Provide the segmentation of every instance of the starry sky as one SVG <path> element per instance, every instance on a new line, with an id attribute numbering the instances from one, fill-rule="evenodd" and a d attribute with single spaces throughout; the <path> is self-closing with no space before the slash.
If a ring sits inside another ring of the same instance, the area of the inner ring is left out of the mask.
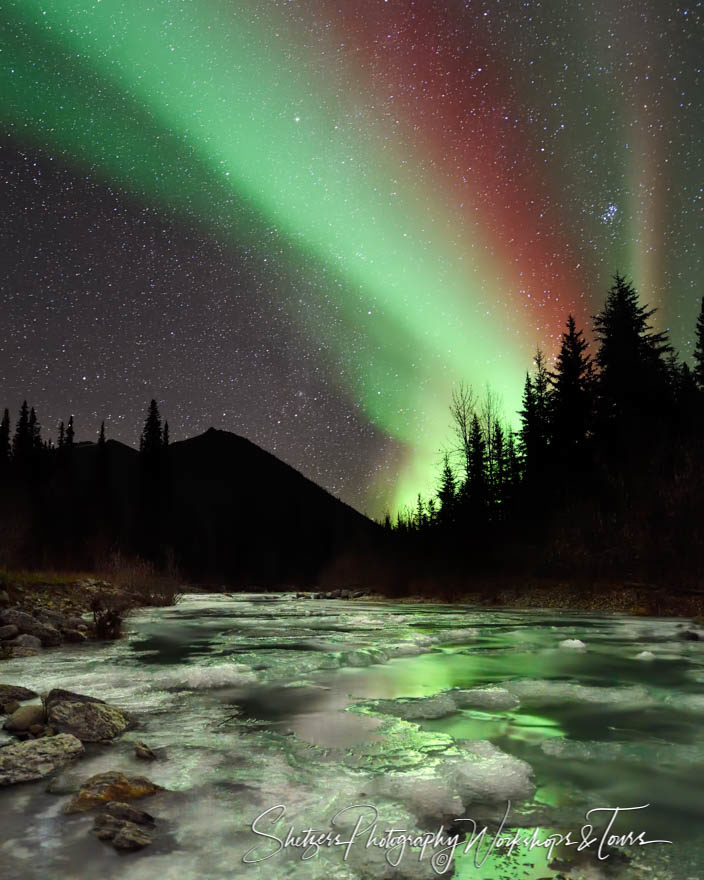
<path id="1" fill-rule="evenodd" d="M 37 408 L 45 436 L 55 436 L 57 421 L 75 415 L 77 439 L 93 439 L 103 418 L 109 436 L 135 445 L 149 398 L 157 397 L 175 440 L 214 426 L 240 433 L 282 458 L 353 506 L 377 517 L 429 491 L 450 438 L 448 402 L 459 381 L 500 394 L 507 423 L 515 425 L 523 379 L 537 345 L 553 356 L 568 312 L 587 330 L 615 271 L 627 273 L 687 359 L 704 284 L 704 88 L 704 4 L 641 0 L 45 0 L 0 3 L 0 262 L 0 405 L 16 410 L 24 397 Z"/>

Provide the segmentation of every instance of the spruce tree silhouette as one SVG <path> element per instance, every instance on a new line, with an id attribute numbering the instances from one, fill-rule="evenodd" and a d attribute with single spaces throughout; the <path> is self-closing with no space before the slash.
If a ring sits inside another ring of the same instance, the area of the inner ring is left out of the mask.
<path id="1" fill-rule="evenodd" d="M 551 404 L 551 446 L 558 465 L 570 468 L 581 468 L 586 464 L 585 455 L 586 442 L 590 424 L 593 404 L 594 377 L 591 358 L 587 352 L 588 344 L 584 338 L 582 330 L 577 331 L 574 316 L 568 315 L 566 331 L 562 335 L 560 351 L 556 361 L 556 368 L 550 379 L 552 387 Z"/>
<path id="2" fill-rule="evenodd" d="M 701 302 L 700 312 L 697 320 L 695 334 L 694 365 L 694 377 L 699 388 L 704 390 L 704 296 Z"/>
<path id="3" fill-rule="evenodd" d="M 607 445 L 619 447 L 623 453 L 631 443 L 633 432 L 643 433 L 646 421 L 652 423 L 653 417 L 663 413 L 662 403 L 668 389 L 666 358 L 672 351 L 666 331 L 655 332 L 650 321 L 656 310 L 641 306 L 635 288 L 621 274 L 616 274 L 602 310 L 594 318 L 594 329 L 600 345 L 595 358 L 599 369 L 597 389 L 597 401 L 600 429 L 606 432 Z"/>
<path id="4" fill-rule="evenodd" d="M 157 557 L 163 535 L 164 503 L 164 460 L 165 456 L 164 437 L 159 409 L 156 399 L 151 399 L 140 439 L 140 515 L 138 519 L 138 530 L 137 541 L 143 554 L 153 560 Z"/>
<path id="5" fill-rule="evenodd" d="M 470 467 L 468 481 L 468 495 L 472 518 L 476 524 L 485 519 L 488 499 L 486 465 L 486 443 L 478 416 L 475 412 L 472 418 L 470 433 Z"/>
<path id="6" fill-rule="evenodd" d="M 443 466 L 440 480 L 440 484 L 437 494 L 440 506 L 437 518 L 442 525 L 449 527 L 455 522 L 457 497 L 457 484 L 455 476 L 449 460 L 449 456 L 447 452 L 443 455 Z"/>
<path id="7" fill-rule="evenodd" d="M 0 422 L 0 468 L 6 469 L 9 465 L 11 456 L 10 419 L 9 409 L 5 408 L 3 414 L 2 420 Z"/>
<path id="8" fill-rule="evenodd" d="M 507 465 L 506 458 L 506 443 L 503 429 L 499 421 L 494 424 L 491 454 L 493 459 L 491 492 L 492 516 L 496 518 L 504 515 L 502 509 L 504 501 Z"/>
<path id="9" fill-rule="evenodd" d="M 64 447 L 70 452 L 72 451 L 74 443 L 75 432 L 74 429 L 74 420 L 73 415 L 70 415 L 67 425 L 65 434 L 64 443 Z"/>
<path id="10" fill-rule="evenodd" d="M 20 473 L 26 473 L 28 467 L 31 460 L 32 444 L 32 438 L 29 421 L 30 415 L 26 399 L 22 404 L 17 422 L 14 436 L 12 442 L 12 452 L 13 462 Z"/>

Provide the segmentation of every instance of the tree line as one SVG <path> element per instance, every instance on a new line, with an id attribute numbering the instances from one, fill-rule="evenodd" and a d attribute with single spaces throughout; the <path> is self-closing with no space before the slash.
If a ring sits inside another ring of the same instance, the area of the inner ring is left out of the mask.
<path id="1" fill-rule="evenodd" d="M 481 396 L 466 383 L 453 390 L 450 409 L 454 443 L 443 455 L 438 487 L 429 498 L 418 497 L 415 508 L 385 519 L 386 529 L 406 551 L 414 545 L 436 565 L 452 565 L 471 554 L 473 568 L 492 567 L 566 572 L 575 565 L 659 578 L 673 572 L 695 572 L 704 548 L 702 529 L 704 470 L 701 453 L 704 430 L 704 298 L 696 325 L 692 367 L 675 352 L 666 331 L 657 331 L 651 322 L 656 310 L 640 304 L 634 285 L 618 273 L 593 324 L 594 350 L 569 314 L 553 367 L 539 349 L 525 378 L 517 430 L 505 425 L 498 397 L 489 388 Z"/>
<path id="2" fill-rule="evenodd" d="M 55 438 L 44 438 L 36 409 L 23 400 L 13 427 L 9 409 L 5 407 L 0 424 L 0 547 L 0 565 L 85 565 L 90 560 L 129 548 L 150 560 L 158 561 L 161 529 L 169 497 L 168 472 L 169 422 L 162 422 L 157 402 L 151 400 L 139 439 L 138 480 L 120 473 L 119 465 L 111 458 L 104 420 L 100 425 L 96 442 L 77 442 L 73 415 L 59 422 Z"/>

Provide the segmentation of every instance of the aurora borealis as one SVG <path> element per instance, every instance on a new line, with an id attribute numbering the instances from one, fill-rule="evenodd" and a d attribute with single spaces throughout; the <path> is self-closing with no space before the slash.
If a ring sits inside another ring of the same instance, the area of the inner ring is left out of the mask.
<path id="1" fill-rule="evenodd" d="M 702 6 L 607 0 L 482 2 L 189 0 L 19 0 L 3 5 L 0 71 L 5 240 L 0 306 L 4 315 L 0 379 L 7 400 L 31 399 L 49 431 L 72 411 L 81 437 L 92 435 L 103 418 L 110 436 L 133 443 L 148 398 L 159 398 L 175 439 L 215 425 L 249 436 L 361 510 L 377 515 L 429 490 L 449 431 L 447 406 L 453 382 L 489 383 L 502 396 L 507 421 L 514 421 L 525 371 L 538 344 L 552 354 L 568 311 L 587 327 L 616 269 L 629 275 L 687 358 L 703 284 Z"/>

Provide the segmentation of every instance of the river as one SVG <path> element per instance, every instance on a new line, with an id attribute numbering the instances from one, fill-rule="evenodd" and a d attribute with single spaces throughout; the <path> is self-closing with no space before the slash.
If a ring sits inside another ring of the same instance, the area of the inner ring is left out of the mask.
<path id="1" fill-rule="evenodd" d="M 471 880 L 700 880 L 704 875 L 704 641 L 684 640 L 682 621 L 553 611 L 491 610 L 459 606 L 297 599 L 292 595 L 187 595 L 176 607 L 144 610 L 130 618 L 125 639 L 107 644 L 70 645 L 3 663 L 0 680 L 42 692 L 57 686 L 96 696 L 131 712 L 139 725 L 112 744 L 88 746 L 86 756 L 60 771 L 49 792 L 42 782 L 0 790 L 0 877 L 4 880 L 81 880 L 87 878 L 138 880 L 341 880 L 452 877 Z M 121 855 L 91 835 L 92 816 L 62 814 L 70 793 L 86 776 L 111 769 L 145 775 L 169 790 L 138 803 L 158 818 L 156 842 L 138 854 Z M 418 835 L 466 828 L 468 815 L 488 831 L 465 853 L 462 840 L 448 865 L 441 855 L 449 850 L 438 837 L 421 852 Z M 642 836 L 625 849 L 605 843 L 597 858 L 603 823 L 614 814 L 587 810 L 644 807 L 617 817 L 611 831 Z M 282 845 L 291 826 L 300 839 L 307 827 L 330 833 L 329 844 L 315 849 Z M 402 851 L 383 838 L 388 826 L 410 834 L 397 869 L 390 865 Z M 148 764 L 133 757 L 136 739 L 160 752 L 160 760 Z M 594 825 L 593 842 L 579 849 L 586 823 Z M 572 835 L 549 852 L 550 834 Z M 507 850 L 508 837 L 525 840 L 532 833 L 532 842 Z M 377 812 L 376 831 L 361 832 Z M 496 834 L 511 801 L 501 836 Z"/>

